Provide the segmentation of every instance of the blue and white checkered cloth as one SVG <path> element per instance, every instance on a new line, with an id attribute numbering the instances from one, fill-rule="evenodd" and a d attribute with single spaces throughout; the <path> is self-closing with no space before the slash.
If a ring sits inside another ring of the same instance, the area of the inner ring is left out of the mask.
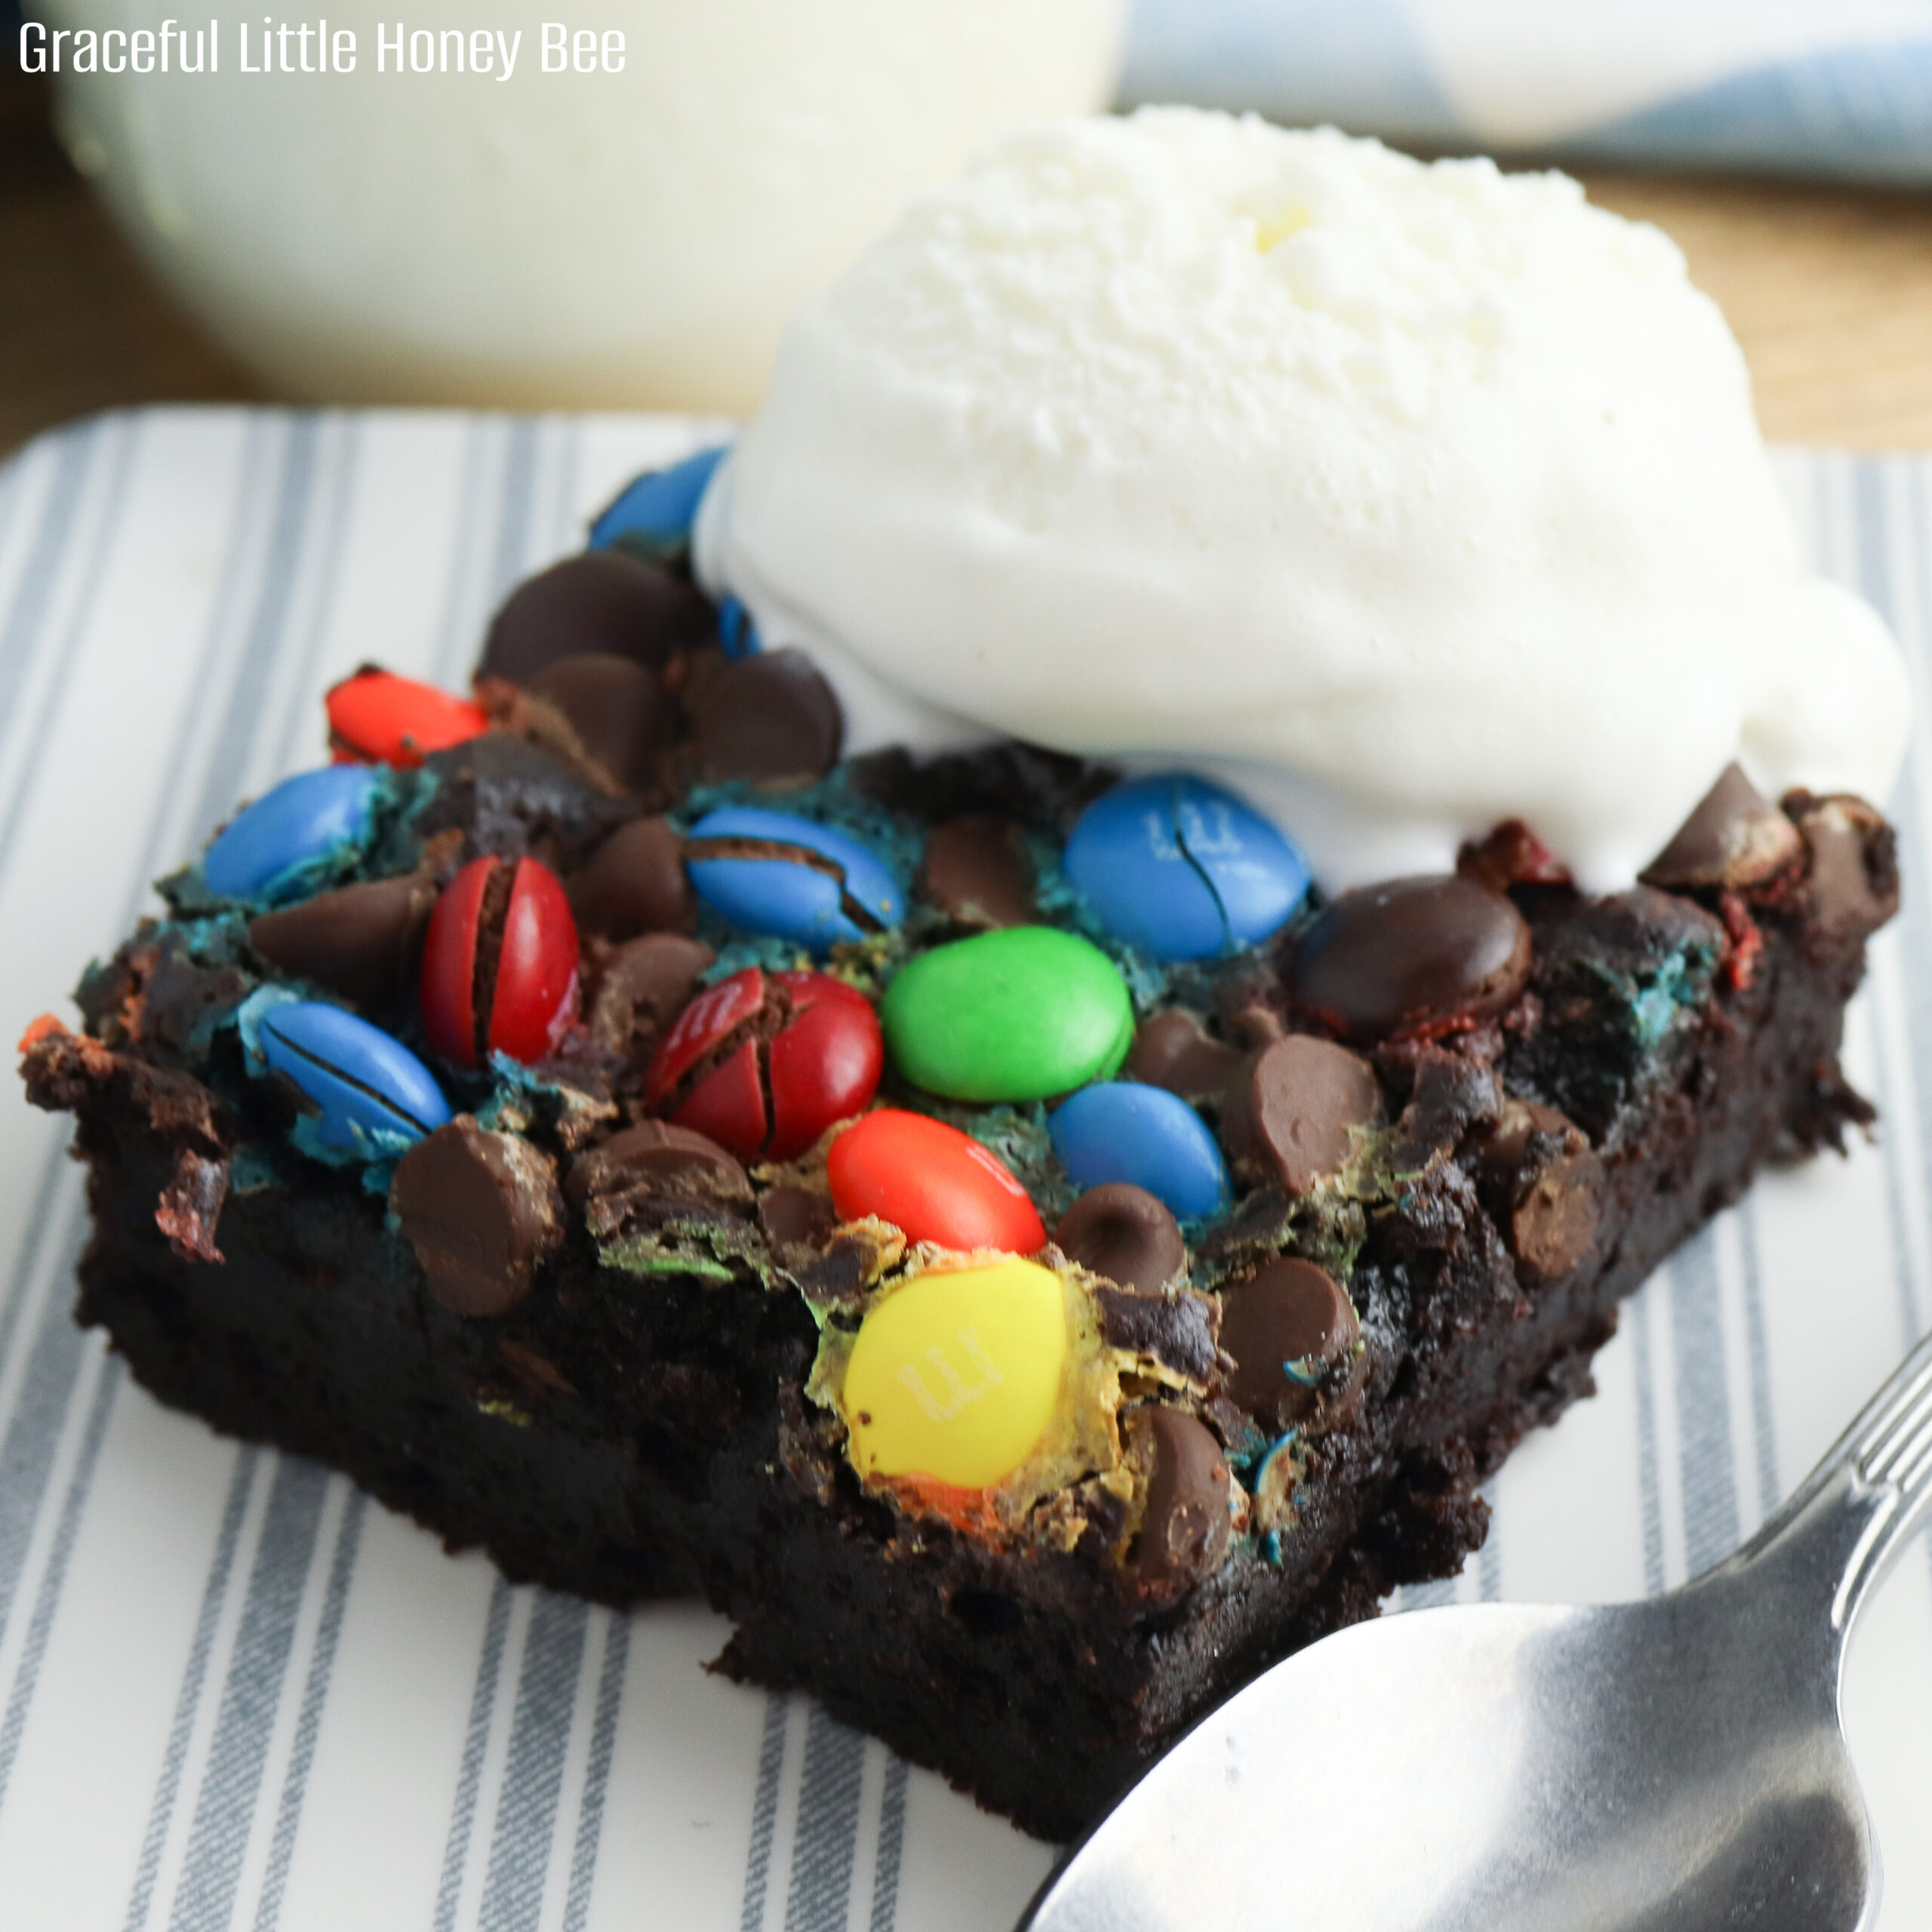
<path id="1" fill-rule="evenodd" d="M 1905 185 L 1932 184 L 1932 5 L 1927 0 L 1620 0 L 1616 6 L 1524 0 L 1134 0 L 1122 97 L 1128 101 L 1178 100 L 1257 111 L 1293 125 L 1326 122 L 1426 148 L 1539 155 L 1574 161 L 1809 174 Z"/>

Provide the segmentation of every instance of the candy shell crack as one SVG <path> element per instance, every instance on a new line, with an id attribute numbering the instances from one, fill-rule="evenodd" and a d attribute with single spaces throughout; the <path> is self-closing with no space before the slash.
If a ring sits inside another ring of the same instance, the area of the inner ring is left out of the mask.
<path id="1" fill-rule="evenodd" d="M 687 863 L 721 860 L 749 860 L 795 863 L 830 878 L 839 888 L 841 912 L 865 934 L 876 934 L 885 930 L 877 917 L 848 891 L 845 868 L 828 855 L 806 847 L 780 841 L 728 835 L 688 840 L 683 851 Z"/>

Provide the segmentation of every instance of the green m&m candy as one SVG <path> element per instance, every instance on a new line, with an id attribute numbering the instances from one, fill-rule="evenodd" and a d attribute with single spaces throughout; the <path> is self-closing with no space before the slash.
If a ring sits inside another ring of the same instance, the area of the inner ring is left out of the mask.
<path id="1" fill-rule="evenodd" d="M 889 1054 L 899 1074 L 914 1086 L 946 1098 L 978 1103 L 1030 1101 L 1062 1094 L 1117 1071 L 1132 1041 L 1135 1023 L 1128 991 L 1116 968 L 1101 951 L 1077 935 L 1041 926 L 1021 926 L 995 931 L 937 948 L 906 967 L 885 993 L 881 1014 Z"/>

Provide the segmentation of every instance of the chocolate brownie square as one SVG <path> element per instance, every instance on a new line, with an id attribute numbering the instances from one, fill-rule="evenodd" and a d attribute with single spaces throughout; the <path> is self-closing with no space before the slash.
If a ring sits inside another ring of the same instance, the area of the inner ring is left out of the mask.
<path id="1" fill-rule="evenodd" d="M 1069 1836 L 1202 1709 L 1284 1653 L 1374 1611 L 1395 1585 L 1454 1573 L 1484 1531 L 1478 1486 L 1525 1432 L 1583 1394 L 1620 1298 L 1774 1156 L 1830 1144 L 1871 1117 L 1836 1063 L 1843 1009 L 1898 891 L 1889 829 L 1856 798 L 1758 796 L 1734 769 L 1632 891 L 1583 894 L 1521 826 L 1503 826 L 1444 877 L 1392 881 L 1323 903 L 1253 833 L 1265 890 L 1248 897 L 1186 829 L 1197 780 L 1165 780 L 1180 868 L 1147 888 L 1107 827 L 1146 799 L 1106 768 L 1014 743 L 950 758 L 840 759 L 837 703 L 798 654 L 731 655 L 731 630 L 676 567 L 611 549 L 554 567 L 498 614 L 471 700 L 368 672 L 331 694 L 335 764 L 258 801 L 163 888 L 168 907 L 81 983 L 82 1030 L 38 1022 L 24 1049 L 32 1099 L 75 1112 L 95 1221 L 78 1302 L 156 1395 L 230 1432 L 318 1457 L 507 1574 L 613 1603 L 702 1594 L 735 1622 L 726 1670 L 801 1687 L 1045 1837 Z"/>

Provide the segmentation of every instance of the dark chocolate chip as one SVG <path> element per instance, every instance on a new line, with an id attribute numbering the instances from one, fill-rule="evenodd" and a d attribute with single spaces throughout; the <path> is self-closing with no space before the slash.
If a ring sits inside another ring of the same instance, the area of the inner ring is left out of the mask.
<path id="1" fill-rule="evenodd" d="M 1125 1078 L 1165 1089 L 1192 1102 L 1220 1098 L 1243 1057 L 1238 1049 L 1211 1035 L 1195 1014 L 1175 1008 L 1153 1016 L 1139 1027 L 1123 1074 Z"/>
<path id="2" fill-rule="evenodd" d="M 1035 923 L 1040 916 L 1023 829 L 1015 821 L 996 815 L 974 813 L 949 819 L 934 828 L 926 843 L 918 883 L 921 894 L 953 923 L 971 930 L 982 931 Z"/>
<path id="3" fill-rule="evenodd" d="M 655 932 L 630 940 L 611 954 L 596 978 L 589 1008 L 589 1029 L 600 1044 L 633 1063 L 648 1058 L 666 1025 L 682 1009 L 699 976 L 714 961 L 711 948 L 683 934 Z"/>
<path id="4" fill-rule="evenodd" d="M 1270 1004 L 1254 1001 L 1235 1008 L 1228 1015 L 1227 1023 L 1244 1049 L 1258 1051 L 1286 1037 L 1291 1030 L 1283 1014 Z"/>
<path id="5" fill-rule="evenodd" d="M 1280 1183 L 1292 1195 L 1304 1195 L 1340 1170 L 1351 1152 L 1353 1131 L 1376 1124 L 1383 1117 L 1383 1096 L 1374 1071 L 1367 1061 L 1344 1047 L 1307 1035 L 1290 1035 L 1242 1060 L 1223 1095 L 1222 1137 L 1231 1161 L 1242 1175 Z"/>
<path id="6" fill-rule="evenodd" d="M 260 915 L 249 923 L 249 942 L 255 952 L 278 971 L 321 985 L 372 1012 L 393 1007 L 404 997 L 419 960 L 425 931 L 438 895 L 434 880 L 421 872 L 349 884 L 291 906 Z"/>
<path id="7" fill-rule="evenodd" d="M 560 658 L 534 678 L 528 688 L 532 695 L 552 706 L 568 724 L 582 753 L 617 788 L 627 792 L 645 789 L 654 774 L 658 755 L 674 736 L 677 711 L 659 673 L 632 660 L 608 654 L 583 653 Z"/>
<path id="8" fill-rule="evenodd" d="M 470 1317 L 500 1317 L 514 1307 L 530 1293 L 538 1263 L 561 1237 L 560 1205 L 549 1158 L 520 1137 L 485 1131 L 467 1115 L 460 1115 L 414 1145 L 397 1164 L 391 1186 L 390 1206 L 423 1266 L 432 1298 L 457 1315 Z"/>
<path id="9" fill-rule="evenodd" d="M 684 867 L 681 840 L 665 819 L 653 817 L 632 819 L 612 832 L 583 867 L 566 880 L 566 890 L 581 929 L 620 941 L 645 932 L 689 932 L 696 923 L 696 903 Z"/>
<path id="10" fill-rule="evenodd" d="M 1404 1032 L 1438 1030 L 1457 1021 L 1496 1014 L 1512 1004 L 1526 983 L 1532 962 L 1528 925 L 1509 898 L 1468 878 L 1449 875 L 1404 878 L 1345 893 L 1327 906 L 1303 936 L 1291 961 L 1289 985 L 1297 1004 L 1345 1037 L 1363 1041 Z"/>
<path id="11" fill-rule="evenodd" d="M 1114 1182 L 1091 1188 L 1077 1198 L 1061 1218 L 1055 1233 L 1055 1242 L 1068 1257 L 1096 1275 L 1142 1293 L 1155 1293 L 1177 1279 L 1187 1266 L 1185 1244 L 1174 1216 L 1156 1196 L 1132 1184 Z"/>
<path id="12" fill-rule="evenodd" d="M 607 1232 L 623 1219 L 627 1209 L 638 1201 L 669 1200 L 702 1204 L 749 1204 L 752 1198 L 751 1185 L 743 1167 L 716 1143 L 693 1131 L 652 1119 L 622 1131 L 577 1157 L 571 1167 L 565 1186 L 571 1201 L 586 1208 L 593 1233 Z"/>
<path id="13" fill-rule="evenodd" d="M 1605 1169 L 1580 1128 L 1558 1109 L 1540 1103 L 1512 1100 L 1506 1103 L 1494 1131 L 1481 1145 L 1475 1166 L 1479 1196 L 1499 1226 L 1524 1277 L 1532 1284 L 1550 1280 L 1574 1269 L 1589 1251 L 1598 1226 L 1605 1185 Z"/>
<path id="14" fill-rule="evenodd" d="M 1324 1271 L 1306 1260 L 1284 1257 L 1269 1262 L 1251 1280 L 1229 1287 L 1224 1293 L 1220 1344 L 1235 1365 L 1227 1380 L 1228 1392 L 1241 1407 L 1282 1429 L 1308 1416 L 1318 1404 L 1320 1384 L 1328 1371 L 1352 1355 L 1359 1336 L 1359 1322 L 1347 1294 Z"/>
<path id="15" fill-rule="evenodd" d="M 1881 815 L 1860 798 L 1841 794 L 1814 799 L 1805 795 L 1798 808 L 1799 829 L 1809 857 L 1810 887 L 1820 926 L 1827 937 L 1838 941 L 1862 940 L 1884 924 L 1898 909 L 1900 890 L 1894 836 Z"/>
<path id="16" fill-rule="evenodd" d="M 800 786 L 823 777 L 837 761 L 843 735 L 842 713 L 829 685 L 804 651 L 787 648 L 734 661 L 707 657 L 694 660 L 684 692 L 684 703 L 692 722 L 698 777 L 707 784 L 740 780 L 767 787 Z"/>
<path id="17" fill-rule="evenodd" d="M 675 654 L 715 638 L 715 614 L 709 601 L 684 578 L 659 565 L 608 550 L 571 556 L 526 580 L 513 592 L 493 618 L 477 672 L 527 685 L 560 659 L 584 654 L 606 654 L 629 659 L 654 670 L 661 670 Z"/>
<path id="18" fill-rule="evenodd" d="M 1163 1593 L 1190 1586 L 1220 1567 L 1231 1540 L 1230 1477 L 1226 1462 L 1211 1432 L 1195 1417 L 1170 1407 L 1147 1406 L 1132 1410 L 1125 1418 L 1129 1454 L 1149 1472 L 1144 1509 L 1128 1560 L 1131 1572 L 1146 1587 Z"/>
<path id="19" fill-rule="evenodd" d="M 759 1223 L 774 1249 L 821 1249 L 837 1226 L 837 1215 L 829 1198 L 806 1188 L 788 1184 L 771 1188 L 758 1196 Z"/>
<path id="20" fill-rule="evenodd" d="M 1761 795 L 1737 764 L 1729 765 L 1641 877 L 1647 884 L 1663 888 L 1724 888 L 1740 890 L 1761 881 L 1789 863 L 1798 855 L 1801 843 L 1798 831 L 1785 814 Z"/>

